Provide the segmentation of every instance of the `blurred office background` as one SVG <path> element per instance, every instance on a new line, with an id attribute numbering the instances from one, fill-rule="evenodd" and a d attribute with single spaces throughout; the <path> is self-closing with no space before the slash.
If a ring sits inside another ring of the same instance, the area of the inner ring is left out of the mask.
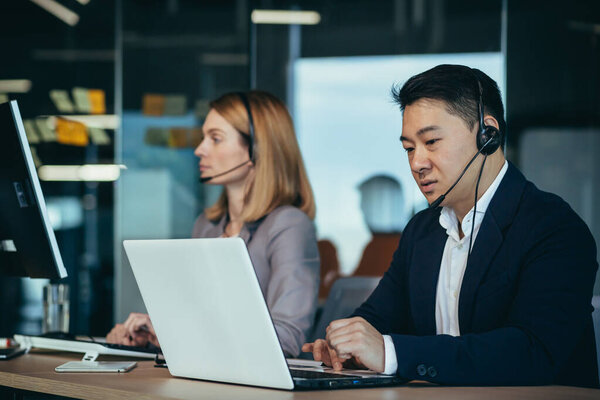
<path id="1" fill-rule="evenodd" d="M 189 238 L 195 217 L 218 197 L 220 188 L 199 185 L 194 147 L 210 100 L 228 91 L 257 88 L 273 92 L 286 102 L 294 119 L 298 137 L 317 201 L 317 225 L 324 270 L 323 277 L 328 286 L 339 276 L 381 274 L 408 219 L 426 205 L 412 179 L 400 142 L 401 114 L 390 98 L 391 86 L 439 63 L 461 63 L 482 69 L 499 83 L 506 104 L 508 128 L 507 157 L 541 188 L 558 193 L 570 203 L 600 241 L 600 118 L 600 3 L 594 0 L 557 1 L 475 0 L 323 0 L 317 1 L 241 0 L 5 0 L 1 4 L 0 102 L 17 99 L 27 125 L 53 224 L 69 276 L 65 281 L 71 286 L 71 332 L 103 335 L 132 311 L 145 310 L 120 244 L 124 239 Z M 45 281 L 0 277 L 0 335 L 41 332 L 41 288 Z M 42 167 L 72 165 L 114 165 L 112 172 L 77 180 L 51 173 L 42 176 Z M 76 115 L 81 123 L 66 135 L 56 135 L 61 115 Z M 292 12 L 271 15 L 264 9 Z"/>

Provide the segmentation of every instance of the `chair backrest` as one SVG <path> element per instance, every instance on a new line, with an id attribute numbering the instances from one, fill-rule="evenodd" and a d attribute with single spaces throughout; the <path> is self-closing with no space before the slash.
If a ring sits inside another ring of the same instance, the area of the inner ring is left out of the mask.
<path id="1" fill-rule="evenodd" d="M 318 297 L 321 299 L 326 299 L 335 280 L 339 278 L 340 275 L 339 270 L 339 264 L 336 247 L 334 245 L 331 241 L 324 239 L 326 240 L 319 240 L 317 244 L 320 256 L 320 284 Z"/>
<path id="2" fill-rule="evenodd" d="M 311 342 L 319 338 L 324 338 L 326 329 L 331 321 L 349 316 L 352 312 L 366 300 L 373 291 L 379 282 L 380 277 L 344 277 L 336 280 L 331 289 L 328 297 L 310 338 Z"/>
<path id="3" fill-rule="evenodd" d="M 365 248 L 358 266 L 352 275 L 355 276 L 375 276 L 382 277 L 389 267 L 394 253 L 398 247 L 401 235 L 400 233 L 374 233 L 372 238 Z"/>
<path id="4" fill-rule="evenodd" d="M 592 314 L 594 330 L 595 334 L 596 346 L 597 358 L 598 362 L 599 378 L 600 380 L 600 296 L 593 296 L 592 301 L 592 306 L 595 308 Z"/>

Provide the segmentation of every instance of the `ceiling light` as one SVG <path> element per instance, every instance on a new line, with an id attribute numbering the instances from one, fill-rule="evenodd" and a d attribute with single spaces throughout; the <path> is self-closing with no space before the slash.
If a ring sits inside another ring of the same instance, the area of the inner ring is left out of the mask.
<path id="1" fill-rule="evenodd" d="M 121 169 L 126 169 L 125 165 L 106 164 L 88 165 L 43 165 L 38 170 L 39 178 L 43 181 L 79 181 L 106 182 L 115 181 L 120 177 Z"/>
<path id="2" fill-rule="evenodd" d="M 55 16 L 67 24 L 71 26 L 76 25 L 79 21 L 79 16 L 75 13 L 69 9 L 57 2 L 53 0 L 29 0 L 31 1 Z"/>
<path id="3" fill-rule="evenodd" d="M 253 10 L 251 14 L 251 19 L 254 24 L 287 24 L 310 25 L 314 25 L 319 23 L 321 19 L 320 14 L 314 11 L 304 11 L 282 10 Z"/>
<path id="4" fill-rule="evenodd" d="M 0 92 L 5 93 L 27 93 L 31 89 L 32 83 L 30 80 L 24 79 L 14 79 L 12 80 L 0 80 Z"/>

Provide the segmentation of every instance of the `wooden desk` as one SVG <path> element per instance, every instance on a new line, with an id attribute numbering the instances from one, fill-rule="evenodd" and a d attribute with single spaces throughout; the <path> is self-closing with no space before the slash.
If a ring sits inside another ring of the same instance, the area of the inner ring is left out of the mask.
<path id="1" fill-rule="evenodd" d="M 54 373 L 55 367 L 67 361 L 80 360 L 80 354 L 56 353 L 28 354 L 12 360 L 0 362 L 0 386 L 16 389 L 84 399 L 260 399 L 310 399 L 314 398 L 351 400 L 378 399 L 392 400 L 397 399 L 483 399 L 487 398 L 500 399 L 541 399 L 545 400 L 560 399 L 600 399 L 600 390 L 558 386 L 530 387 L 446 387 L 423 383 L 414 382 L 402 387 L 300 392 L 292 392 L 216 383 L 177 378 L 173 378 L 165 368 L 153 368 L 153 361 L 140 361 L 135 369 L 127 373 L 120 374 L 106 373 Z"/>

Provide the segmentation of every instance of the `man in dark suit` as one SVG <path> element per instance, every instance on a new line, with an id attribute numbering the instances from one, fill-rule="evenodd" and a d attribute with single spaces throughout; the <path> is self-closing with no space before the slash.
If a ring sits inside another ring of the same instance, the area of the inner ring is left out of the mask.
<path id="1" fill-rule="evenodd" d="M 402 142 L 415 180 L 432 207 L 417 214 L 407 225 L 390 267 L 369 299 L 350 318 L 334 321 L 328 326 L 326 338 L 304 345 L 303 350 L 313 352 L 314 357 L 339 370 L 345 365 L 362 366 L 378 371 L 407 378 L 455 385 L 523 385 L 558 384 L 598 387 L 598 375 L 592 319 L 591 296 L 597 268 L 595 243 L 586 225 L 564 201 L 555 195 L 540 191 L 506 160 L 501 148 L 505 131 L 504 112 L 499 90 L 495 82 L 481 71 L 462 66 L 442 65 L 413 77 L 393 93 L 403 112 Z"/>

